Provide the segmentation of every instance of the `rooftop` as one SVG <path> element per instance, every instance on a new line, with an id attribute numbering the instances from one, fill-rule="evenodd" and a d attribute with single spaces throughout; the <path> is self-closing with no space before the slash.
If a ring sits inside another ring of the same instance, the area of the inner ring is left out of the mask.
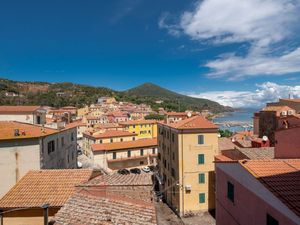
<path id="1" fill-rule="evenodd" d="M 92 176 L 93 171 L 88 169 L 63 169 L 59 170 L 47 170 L 29 171 L 0 201 L 0 208 L 12 208 L 33 207 L 31 208 L 40 207 L 45 203 L 49 204 L 53 207 L 61 207 L 75 191 L 75 186 L 83 182 L 87 182 Z"/>
<path id="2" fill-rule="evenodd" d="M 250 159 L 274 159 L 274 147 L 263 147 L 261 148 L 243 148 L 237 149 Z"/>
<path id="3" fill-rule="evenodd" d="M 103 132 L 99 132 L 99 131 L 92 134 L 88 132 L 83 133 L 96 139 L 106 138 L 123 137 L 128 137 L 132 136 L 133 137 L 138 135 L 127 131 L 115 130 L 107 130 Z"/>
<path id="4" fill-rule="evenodd" d="M 163 124 L 171 127 L 177 129 L 216 129 L 219 127 L 210 121 L 206 119 L 202 116 L 200 115 L 196 115 L 198 116 L 189 117 L 191 118 L 186 119 L 173 123 L 168 123 L 170 124 L 163 123 Z"/>
<path id="5" fill-rule="evenodd" d="M 282 111 L 293 110 L 293 109 L 287 106 L 268 106 L 264 108 L 263 107 L 262 111 L 274 111 L 278 112 Z"/>
<path id="6" fill-rule="evenodd" d="M 151 174 L 145 174 L 147 173 L 140 174 L 136 174 L 122 175 L 115 173 L 116 174 L 109 175 L 105 175 L 99 176 L 91 180 L 84 184 L 86 186 L 110 185 L 111 186 L 140 186 L 144 185 L 148 186 L 153 184 L 152 181 Z"/>
<path id="7" fill-rule="evenodd" d="M 156 138 L 154 139 L 141 139 L 133 141 L 116 142 L 112 143 L 98 144 L 93 144 L 92 147 L 92 151 L 96 152 L 99 151 L 108 151 L 119 150 L 128 149 L 139 148 L 152 147 L 157 146 L 157 140 Z"/>
<path id="8" fill-rule="evenodd" d="M 25 113 L 27 114 L 32 113 L 39 109 L 43 109 L 39 106 L 0 106 L 0 114 L 8 114 L 6 113 L 15 114 L 20 114 Z"/>
<path id="9" fill-rule="evenodd" d="M 1 129 L 0 136 L 0 141 L 3 140 L 25 139 L 28 138 L 36 138 L 45 136 L 59 132 L 57 131 L 59 130 L 48 128 L 44 128 L 40 126 L 36 125 L 18 122 L 12 121 L 0 121 L 0 131 Z M 15 137 L 15 130 L 18 129 L 19 131 L 19 135 Z"/>
<path id="10" fill-rule="evenodd" d="M 287 160 L 279 159 L 275 159 L 271 160 L 245 160 L 238 162 L 257 179 L 284 204 L 300 217 L 300 192 L 299 188 L 300 180 L 300 159 Z"/>
<path id="11" fill-rule="evenodd" d="M 122 122 L 119 124 L 128 125 L 133 125 L 148 124 L 154 124 L 158 122 L 155 120 L 130 120 L 126 122 Z"/>
<path id="12" fill-rule="evenodd" d="M 154 205 L 151 203 L 146 204 L 142 204 L 135 202 L 131 199 L 122 198 L 118 198 L 117 193 L 113 196 L 98 196 L 87 194 L 77 193 L 68 200 L 68 201 L 58 212 L 55 216 L 56 225 L 73 225 L 77 224 L 84 225 L 96 225 L 125 224 L 148 225 L 152 225 L 157 224 L 156 219 L 156 215 Z"/>

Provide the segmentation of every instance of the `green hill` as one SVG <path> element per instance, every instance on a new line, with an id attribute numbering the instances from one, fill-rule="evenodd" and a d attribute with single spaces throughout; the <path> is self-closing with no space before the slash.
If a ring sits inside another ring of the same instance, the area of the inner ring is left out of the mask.
<path id="1" fill-rule="evenodd" d="M 55 107 L 61 107 L 69 105 L 80 107 L 86 104 L 96 103 L 97 99 L 102 96 L 113 96 L 120 101 L 127 101 L 139 104 L 143 103 L 151 105 L 156 111 L 159 107 L 163 107 L 168 110 L 183 111 L 188 109 L 193 110 L 197 110 L 208 109 L 215 113 L 229 111 L 233 110 L 229 107 L 225 107 L 215 102 L 205 99 L 194 98 L 179 94 L 174 92 L 150 83 L 146 83 L 137 87 L 124 91 L 117 91 L 103 87 L 96 87 L 85 85 L 76 84 L 68 82 L 59 83 L 37 82 L 26 82 L 14 81 L 0 78 L 0 105 L 45 105 Z M 163 101 L 161 104 L 157 103 L 157 101 Z"/>

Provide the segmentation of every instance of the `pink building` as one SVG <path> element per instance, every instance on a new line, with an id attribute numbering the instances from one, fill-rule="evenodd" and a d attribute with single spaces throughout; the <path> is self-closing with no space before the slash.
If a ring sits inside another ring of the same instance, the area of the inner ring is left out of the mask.
<path id="1" fill-rule="evenodd" d="M 275 158 L 284 158 L 282 159 L 291 158 L 296 158 L 300 159 L 300 140 L 299 136 L 300 132 L 300 127 L 298 124 L 298 126 L 283 128 L 275 132 L 275 147 L 276 149 L 275 154 Z M 299 182 L 299 187 L 300 185 L 300 180 Z"/>
<path id="2" fill-rule="evenodd" d="M 300 159 L 288 160 L 281 159 L 265 160 L 254 160 L 226 161 L 226 156 L 223 161 L 216 162 L 216 224 L 221 225 L 300 225 Z"/>

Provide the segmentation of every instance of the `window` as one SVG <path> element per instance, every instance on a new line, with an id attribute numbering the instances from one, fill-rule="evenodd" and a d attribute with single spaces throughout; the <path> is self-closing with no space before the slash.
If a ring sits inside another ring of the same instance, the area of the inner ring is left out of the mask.
<path id="1" fill-rule="evenodd" d="M 271 216 L 272 215 L 267 214 L 267 223 L 265 224 L 270 225 L 279 225 L 279 223 L 276 219 Z"/>
<path id="2" fill-rule="evenodd" d="M 100 144 L 104 143 L 103 142 L 102 138 L 100 141 Z"/>
<path id="3" fill-rule="evenodd" d="M 110 143 L 113 143 L 113 139 L 110 139 Z"/>
<path id="4" fill-rule="evenodd" d="M 135 128 L 135 125 L 133 125 L 133 128 Z"/>
<path id="5" fill-rule="evenodd" d="M 64 137 L 61 137 L 61 146 L 63 147 L 65 145 L 64 141 Z"/>
<path id="6" fill-rule="evenodd" d="M 152 150 L 152 154 L 156 154 L 156 149 L 154 147 Z"/>
<path id="7" fill-rule="evenodd" d="M 173 151 L 172 155 L 172 159 L 175 160 L 175 153 Z"/>
<path id="8" fill-rule="evenodd" d="M 171 168 L 171 174 L 175 179 L 175 172 L 174 168 Z"/>
<path id="9" fill-rule="evenodd" d="M 123 138 L 122 139 L 121 137 L 120 142 L 123 142 Z"/>
<path id="10" fill-rule="evenodd" d="M 199 203 L 205 203 L 205 193 L 200 193 L 199 196 Z"/>
<path id="11" fill-rule="evenodd" d="M 200 173 L 199 176 L 199 183 L 203 184 L 204 182 L 205 184 L 205 174 L 204 173 Z"/>
<path id="12" fill-rule="evenodd" d="M 142 148 L 140 151 L 140 156 L 143 156 L 144 154 L 144 150 Z"/>
<path id="13" fill-rule="evenodd" d="M 204 136 L 202 135 L 198 135 L 198 144 L 200 145 L 204 144 Z"/>
<path id="14" fill-rule="evenodd" d="M 133 137 L 132 140 L 135 141 L 135 137 Z"/>
<path id="15" fill-rule="evenodd" d="M 74 141 L 74 133 L 72 131 L 71 136 L 71 141 Z"/>
<path id="16" fill-rule="evenodd" d="M 172 140 L 173 144 L 175 140 L 175 136 L 173 132 L 172 134 Z"/>
<path id="17" fill-rule="evenodd" d="M 174 185 L 172 189 L 173 195 L 174 197 L 176 193 L 175 194 L 175 189 Z"/>
<path id="18" fill-rule="evenodd" d="M 161 154 L 159 152 L 158 154 L 158 158 L 160 161 L 161 157 Z"/>
<path id="19" fill-rule="evenodd" d="M 140 161 L 140 165 L 144 165 L 144 161 Z"/>
<path id="20" fill-rule="evenodd" d="M 231 200 L 233 203 L 234 201 L 234 185 L 232 183 L 228 182 L 227 183 L 227 198 Z"/>
<path id="21" fill-rule="evenodd" d="M 204 154 L 198 154 L 198 164 L 204 164 L 205 160 L 204 158 Z"/>
<path id="22" fill-rule="evenodd" d="M 55 151 L 55 143 L 53 139 L 52 141 L 48 142 L 47 146 L 48 154 L 50 154 L 50 153 Z"/>
<path id="23" fill-rule="evenodd" d="M 116 159 L 117 157 L 117 153 L 115 152 L 113 152 L 113 159 Z"/>
<path id="24" fill-rule="evenodd" d="M 129 151 L 131 150 L 127 151 L 127 157 L 131 157 L 131 151 Z"/>

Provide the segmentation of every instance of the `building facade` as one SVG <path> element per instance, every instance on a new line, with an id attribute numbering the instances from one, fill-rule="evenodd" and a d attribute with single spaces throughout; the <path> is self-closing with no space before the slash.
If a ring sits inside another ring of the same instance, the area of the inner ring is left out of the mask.
<path id="1" fill-rule="evenodd" d="M 0 196 L 2 196 L 18 181 L 30 170 L 37 169 L 58 169 L 77 168 L 77 143 L 76 128 L 72 128 L 59 130 L 41 127 L 39 126 L 16 122 L 0 122 L 0 170 L 1 172 L 0 177 L 1 181 L 0 192 Z"/>
<path id="2" fill-rule="evenodd" d="M 135 134 L 140 138 L 156 138 L 157 136 L 157 121 L 153 120 L 133 120 L 125 122 L 119 124 L 124 127 L 125 130 Z"/>
<path id="3" fill-rule="evenodd" d="M 169 124 L 161 123 L 158 124 L 158 150 L 159 174 L 161 186 L 161 191 L 163 192 L 165 199 L 168 204 L 178 215 L 183 216 L 188 213 L 197 213 L 201 211 L 207 211 L 215 208 L 214 187 L 214 155 L 218 154 L 218 128 L 213 124 L 201 116 L 196 116 L 174 123 Z"/>

